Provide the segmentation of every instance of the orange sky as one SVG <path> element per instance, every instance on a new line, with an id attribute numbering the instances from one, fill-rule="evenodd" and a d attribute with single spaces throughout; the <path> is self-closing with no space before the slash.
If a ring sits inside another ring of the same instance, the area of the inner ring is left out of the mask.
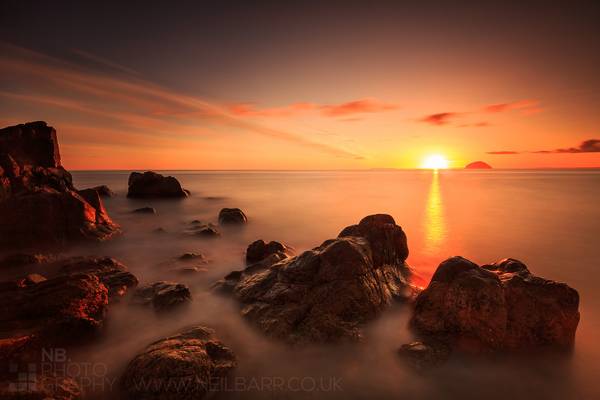
<path id="1" fill-rule="evenodd" d="M 495 41 L 497 45 L 491 49 L 461 33 L 447 43 L 436 43 L 429 34 L 416 44 L 393 36 L 387 31 L 377 33 L 391 37 L 384 43 L 372 39 L 366 44 L 359 38 L 340 48 L 335 47 L 337 31 L 321 40 L 308 37 L 292 49 L 284 47 L 293 39 L 282 40 L 276 44 L 286 52 L 264 59 L 267 49 L 256 48 L 254 58 L 242 44 L 232 50 L 241 64 L 200 71 L 197 51 L 192 58 L 171 50 L 149 54 L 132 47 L 130 56 L 116 50 L 91 51 L 77 43 L 61 43 L 58 51 L 46 51 L 18 44 L 20 37 L 0 45 L 0 125 L 5 126 L 35 120 L 44 120 L 57 129 L 65 168 L 74 169 L 346 169 L 419 167 L 426 156 L 433 153 L 444 154 L 457 169 L 474 160 L 483 160 L 498 168 L 575 167 L 600 167 L 600 140 L 597 79 L 586 84 L 581 71 L 589 72 L 597 60 L 578 59 L 572 66 L 547 63 L 553 57 L 568 56 L 568 38 L 547 58 L 532 54 L 532 59 L 523 58 L 524 51 L 534 42 L 509 48 L 515 37 Z M 231 57 L 221 46 L 214 56 Z M 318 50 L 310 47 L 318 42 Z"/>

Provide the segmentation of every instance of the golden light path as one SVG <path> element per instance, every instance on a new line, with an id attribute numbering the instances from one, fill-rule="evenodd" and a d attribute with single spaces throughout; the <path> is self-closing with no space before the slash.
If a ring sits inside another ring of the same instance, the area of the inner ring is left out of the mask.
<path id="1" fill-rule="evenodd" d="M 441 194 L 440 190 L 439 175 L 438 170 L 434 169 L 432 176 L 432 180 L 428 196 L 425 213 L 424 224 L 425 239 L 424 248 L 425 252 L 430 255 L 436 255 L 444 241 L 446 237 L 447 233 Z"/>
<path id="2" fill-rule="evenodd" d="M 431 169 L 435 170 L 442 169 L 447 169 L 449 165 L 449 161 L 442 155 L 438 154 L 433 154 L 426 157 L 423 161 L 421 168 L 426 169 Z"/>

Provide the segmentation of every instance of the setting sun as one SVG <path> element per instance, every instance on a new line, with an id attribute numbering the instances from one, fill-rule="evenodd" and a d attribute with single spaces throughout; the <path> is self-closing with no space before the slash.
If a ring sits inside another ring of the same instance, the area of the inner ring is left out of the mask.
<path id="1" fill-rule="evenodd" d="M 449 165 L 448 161 L 443 155 L 436 154 L 430 155 L 425 158 L 422 163 L 421 168 L 426 169 L 447 169 Z"/>

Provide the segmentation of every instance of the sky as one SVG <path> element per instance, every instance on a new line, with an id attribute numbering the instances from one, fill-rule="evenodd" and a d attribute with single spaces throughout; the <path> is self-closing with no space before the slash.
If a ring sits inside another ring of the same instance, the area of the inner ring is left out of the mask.
<path id="1" fill-rule="evenodd" d="M 431 153 L 447 157 L 450 167 L 458 168 L 480 159 L 497 168 L 537 168 L 600 167 L 600 6 L 590 2 L 451 2 L 321 1 L 291 2 L 241 1 L 99 2 L 0 0 L 0 127 L 42 119 L 57 130 L 64 167 L 71 169 L 331 169 L 418 168 Z"/>

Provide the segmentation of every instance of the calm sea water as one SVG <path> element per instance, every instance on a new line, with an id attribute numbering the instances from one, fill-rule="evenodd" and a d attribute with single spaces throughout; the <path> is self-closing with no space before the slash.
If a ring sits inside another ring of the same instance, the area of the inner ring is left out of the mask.
<path id="1" fill-rule="evenodd" d="M 72 250 L 73 254 L 111 255 L 123 261 L 144 282 L 170 278 L 190 285 L 195 299 L 192 308 L 172 316 L 157 316 L 149 310 L 130 307 L 126 302 L 112 307 L 106 336 L 102 341 L 73 355 L 77 359 L 104 364 L 110 378 L 117 376 L 128 360 L 149 342 L 196 322 L 211 326 L 239 357 L 238 375 L 249 379 L 264 377 L 307 377 L 305 390 L 321 380 L 339 379 L 338 391 L 318 390 L 282 392 L 251 388 L 250 392 L 230 392 L 220 396 L 228 398 L 320 398 L 324 397 L 363 398 L 367 396 L 405 398 L 578 398 L 587 399 L 600 396 L 600 290 L 600 170 L 556 170 L 548 171 L 459 171 L 261 172 L 218 172 L 170 171 L 193 195 L 185 200 L 131 200 L 126 198 L 128 172 L 74 172 L 74 180 L 79 189 L 107 183 L 118 195 L 104 202 L 111 216 L 124 230 L 122 237 L 107 243 Z M 438 264 L 448 256 L 461 255 L 481 264 L 512 256 L 525 262 L 535 274 L 567 283 L 579 291 L 581 316 L 575 354 L 569 361 L 540 358 L 521 360 L 455 360 L 430 375 L 422 376 L 405 369 L 396 359 L 395 350 L 412 337 L 406 328 L 408 309 L 396 305 L 366 329 L 365 344 L 293 349 L 268 341 L 240 318 L 235 302 L 210 293 L 209 286 L 228 272 L 242 267 L 246 245 L 259 238 L 285 242 L 301 252 L 337 235 L 341 229 L 372 213 L 390 213 L 407 233 L 410 251 L 408 262 L 417 270 L 419 283 L 426 285 Z M 244 229 L 227 229 L 216 241 L 186 237 L 180 233 L 192 219 L 215 222 L 222 207 L 240 207 L 250 218 Z M 159 265 L 184 252 L 203 252 L 211 261 L 206 271 L 182 276 Z M 157 208 L 158 215 L 131 214 L 131 210 L 145 205 Z M 168 232 L 161 235 L 151 232 L 159 226 Z M 105 386 L 97 391 L 100 395 L 111 389 Z"/>

